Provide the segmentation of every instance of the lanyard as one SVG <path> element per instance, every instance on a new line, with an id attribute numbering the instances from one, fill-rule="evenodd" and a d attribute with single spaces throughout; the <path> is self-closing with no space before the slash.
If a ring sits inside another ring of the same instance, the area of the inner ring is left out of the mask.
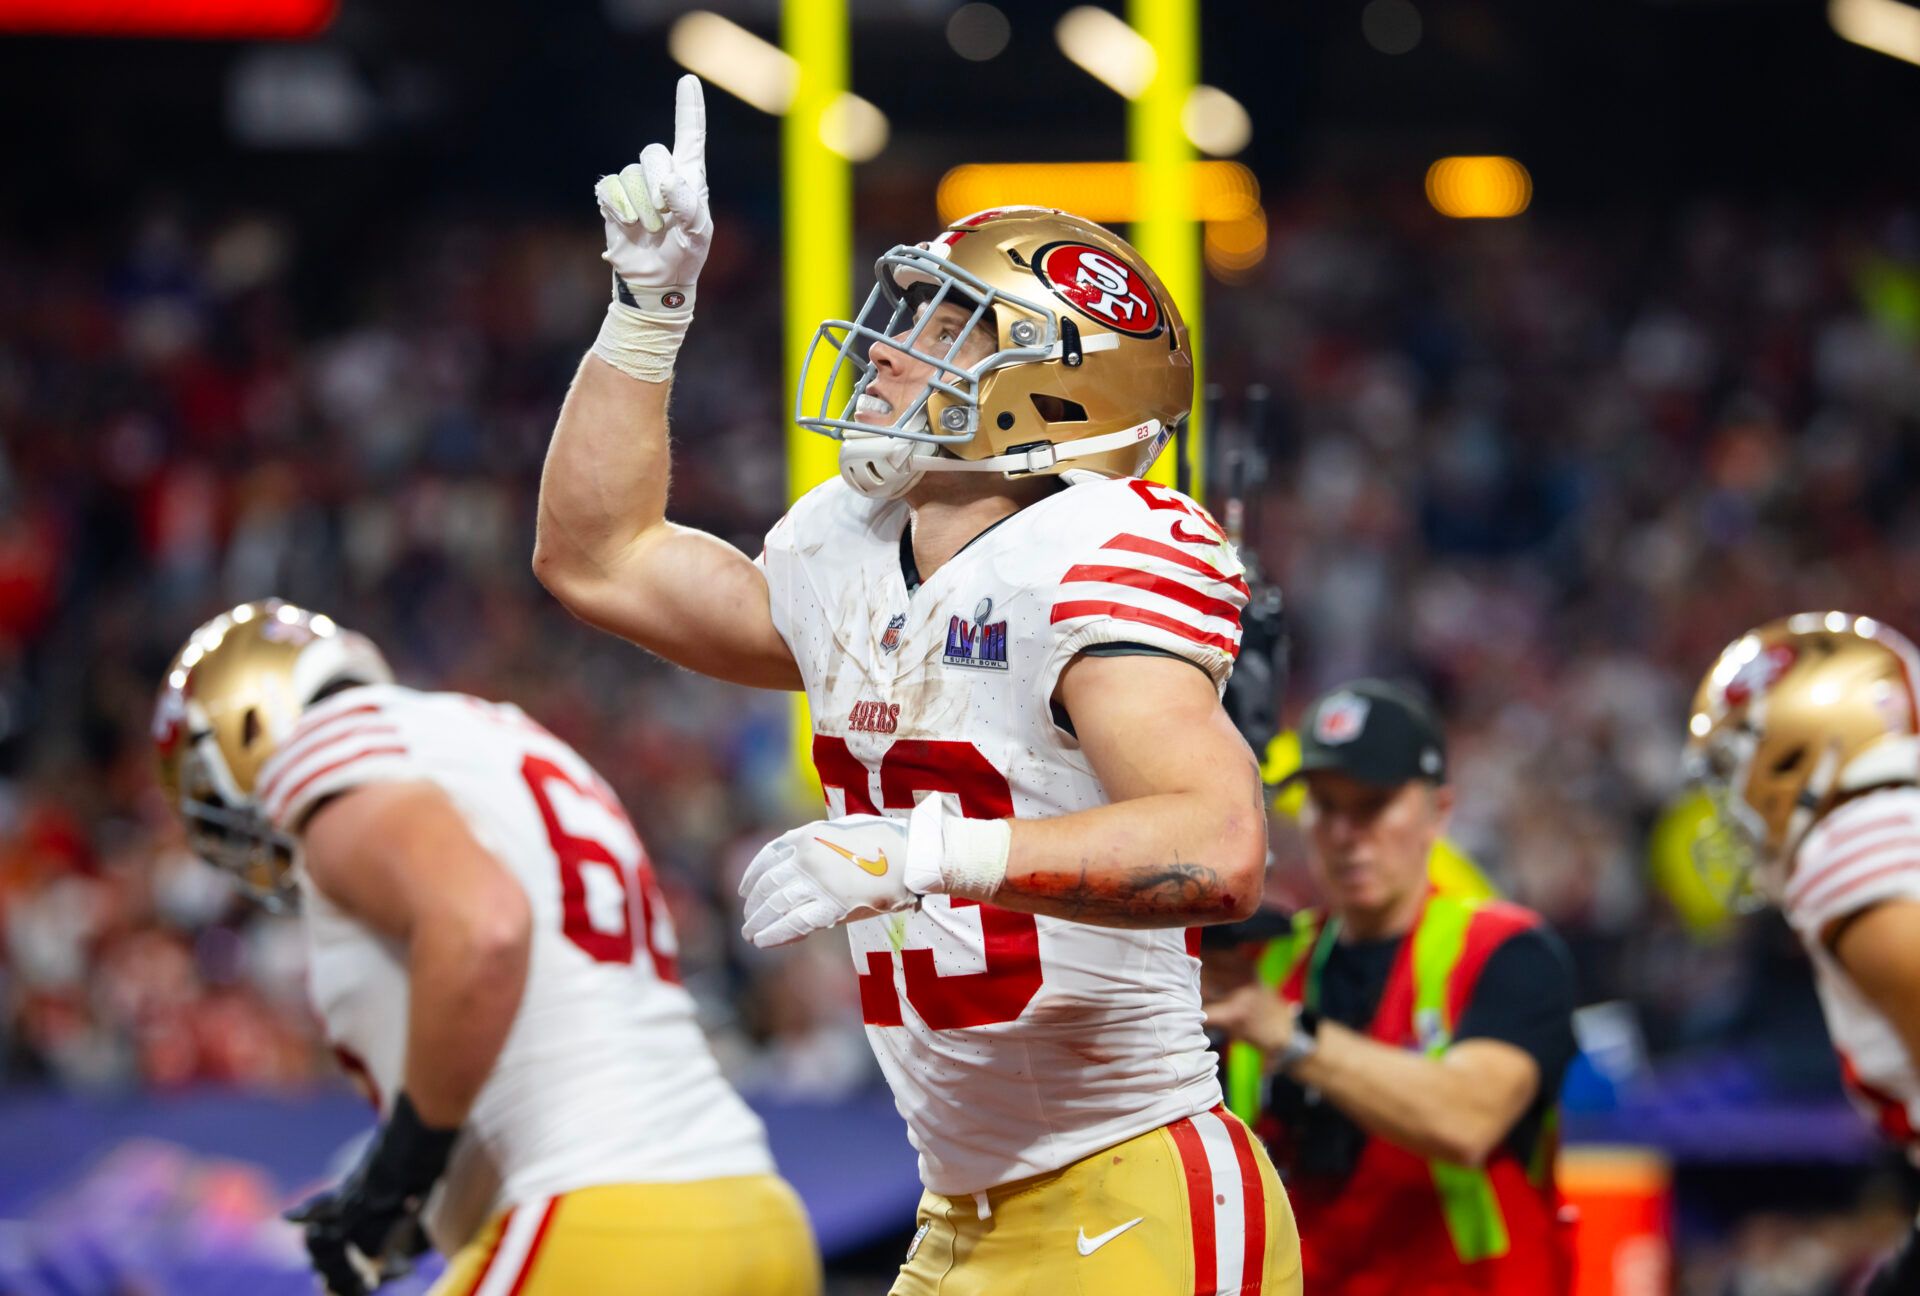
<path id="1" fill-rule="evenodd" d="M 1329 916 L 1323 925 L 1312 950 L 1305 980 L 1303 1000 L 1306 1009 L 1317 1014 L 1320 1010 L 1320 991 L 1323 970 L 1337 942 L 1340 923 L 1337 917 Z"/>

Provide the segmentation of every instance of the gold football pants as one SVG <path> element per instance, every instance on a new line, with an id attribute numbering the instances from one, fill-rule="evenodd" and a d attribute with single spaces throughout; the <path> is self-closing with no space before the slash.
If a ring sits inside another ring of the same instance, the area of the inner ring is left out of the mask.
<path id="1" fill-rule="evenodd" d="M 1263 1147 L 1233 1115 L 1218 1107 L 1106 1149 L 1061 1170 L 999 1187 L 972 1199 L 923 1194 L 914 1241 L 891 1296 L 1072 1296 L 1300 1296 L 1301 1283 L 1299 1240 L 1288 1201 Z"/>
<path id="2" fill-rule="evenodd" d="M 643 1293 L 672 1293 L 676 1296 L 818 1296 L 821 1286 L 820 1262 L 803 1208 L 787 1182 L 770 1174 L 677 1183 L 606 1185 L 525 1203 L 495 1218 L 452 1258 L 447 1271 L 429 1296 L 639 1296 Z"/>

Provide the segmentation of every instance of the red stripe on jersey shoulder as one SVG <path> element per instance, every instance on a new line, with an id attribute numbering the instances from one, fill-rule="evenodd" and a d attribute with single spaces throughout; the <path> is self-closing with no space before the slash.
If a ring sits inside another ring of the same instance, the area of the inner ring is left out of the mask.
<path id="1" fill-rule="evenodd" d="M 1855 843 L 1878 834 L 1905 830 L 1905 837 L 1895 836 L 1856 846 L 1846 854 L 1829 858 L 1806 873 L 1792 878 L 1786 893 L 1790 899 L 1801 896 L 1818 885 L 1820 880 L 1885 846 L 1905 841 L 1920 840 L 1920 832 L 1906 816 L 1886 816 L 1851 827 L 1829 837 L 1823 845 L 1824 849 L 1830 851 L 1846 843 Z"/>
<path id="2" fill-rule="evenodd" d="M 1219 649 L 1236 658 L 1240 647 L 1236 640 L 1192 626 L 1169 616 L 1117 602 L 1096 600 L 1075 600 L 1055 604 L 1050 617 L 1050 624 L 1085 616 L 1104 616 L 1150 625 L 1203 645 Z"/>
<path id="3" fill-rule="evenodd" d="M 301 793 L 319 779 L 357 762 L 377 756 L 399 755 L 404 756 L 408 751 L 403 745 L 393 744 L 359 750 L 312 771 L 284 793 L 275 805 L 270 806 L 268 812 L 271 819 L 277 820 L 289 804 L 297 801 Z"/>
<path id="4" fill-rule="evenodd" d="M 383 709 L 376 703 L 362 703 L 357 705 L 323 714 L 311 711 L 299 721 L 282 746 L 283 752 L 293 747 L 349 718 L 377 713 Z"/>
<path id="5" fill-rule="evenodd" d="M 391 724 L 378 721 L 342 728 L 328 727 L 297 747 L 289 747 L 276 754 L 274 772 L 261 786 L 258 793 L 259 799 L 264 802 L 272 799 L 278 786 L 297 766 L 320 752 L 356 737 L 398 737 L 399 730 Z"/>
<path id="6" fill-rule="evenodd" d="M 1163 596 L 1187 606 L 1204 615 L 1228 620 L 1237 627 L 1239 623 L 1238 609 L 1230 602 L 1206 595 L 1179 581 L 1136 568 L 1102 565 L 1081 564 L 1068 569 L 1061 582 L 1091 582 L 1112 584 L 1134 588 Z"/>
<path id="7" fill-rule="evenodd" d="M 1100 547 L 1104 549 L 1135 553 L 1155 557 L 1208 577 L 1232 588 L 1245 597 L 1249 597 L 1248 587 L 1242 577 L 1228 575 L 1196 556 L 1166 543 L 1128 534 L 1123 534 L 1114 537 Z"/>
<path id="8" fill-rule="evenodd" d="M 378 715 L 382 709 L 378 703 L 362 702 L 352 706 L 329 711 L 326 704 L 303 715 L 263 768 L 262 772 L 277 775 L 292 761 L 299 758 L 295 751 L 321 735 L 337 729 L 341 724 L 370 716 Z"/>
<path id="9" fill-rule="evenodd" d="M 1815 895 L 1836 882 L 1844 882 L 1848 873 L 1885 855 L 1895 856 L 1900 862 L 1920 863 L 1920 832 L 1873 841 L 1823 865 L 1788 888 L 1789 904 L 1799 905 L 1812 902 Z"/>
<path id="10" fill-rule="evenodd" d="M 1884 814 L 1861 822 L 1830 830 L 1824 844 L 1828 849 L 1837 848 L 1872 833 L 1898 827 L 1911 827 L 1913 822 L 1910 815 L 1903 811 Z"/>
<path id="11" fill-rule="evenodd" d="M 1870 883 L 1889 875 L 1912 870 L 1920 874 L 1920 854 L 1910 853 L 1879 866 L 1838 879 L 1840 885 L 1829 889 L 1816 899 L 1810 895 L 1801 903 L 1808 906 L 1822 906 L 1829 905 L 1848 895 L 1855 893 Z"/>
<path id="12" fill-rule="evenodd" d="M 1265 1185 L 1250 1142 L 1249 1132 L 1243 1123 L 1223 1107 L 1215 1107 L 1214 1113 L 1226 1127 L 1233 1147 L 1242 1183 L 1244 1231 L 1241 1296 L 1261 1296 L 1263 1286 L 1266 1243 L 1266 1214 Z"/>
<path id="13" fill-rule="evenodd" d="M 1215 1208 L 1212 1174 L 1201 1139 L 1190 1118 L 1183 1118 L 1165 1127 L 1178 1152 L 1185 1178 L 1194 1251 L 1194 1296 L 1215 1296 L 1218 1286 L 1214 1216 Z"/>

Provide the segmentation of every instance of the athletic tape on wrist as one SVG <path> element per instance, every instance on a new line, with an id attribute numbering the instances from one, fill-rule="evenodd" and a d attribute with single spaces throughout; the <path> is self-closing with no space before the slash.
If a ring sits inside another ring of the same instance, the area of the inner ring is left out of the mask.
<path id="1" fill-rule="evenodd" d="M 905 878 L 908 888 L 918 894 L 939 893 L 990 902 L 1006 876 L 1011 842 L 1011 823 L 1003 819 L 981 820 L 964 818 L 939 795 L 928 795 L 916 808 L 909 820 L 908 863 Z"/>
<path id="2" fill-rule="evenodd" d="M 1006 820 L 978 820 L 949 816 L 944 820 L 942 871 L 947 883 L 947 894 L 989 902 L 996 895 L 1006 876 L 1011 847 L 1011 822 Z"/>
<path id="3" fill-rule="evenodd" d="M 669 314 L 659 314 L 612 301 L 591 351 L 610 365 L 638 380 L 659 383 L 669 378 L 692 318 L 691 310 Z"/>

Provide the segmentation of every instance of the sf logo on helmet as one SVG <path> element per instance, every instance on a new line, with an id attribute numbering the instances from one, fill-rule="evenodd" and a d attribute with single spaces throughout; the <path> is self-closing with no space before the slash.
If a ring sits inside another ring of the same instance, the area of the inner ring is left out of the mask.
<path id="1" fill-rule="evenodd" d="M 1791 644 L 1776 644 L 1764 649 L 1742 664 L 1725 687 L 1724 698 L 1726 706 L 1739 706 L 1763 697 L 1793 665 L 1799 653 Z"/>
<path id="2" fill-rule="evenodd" d="M 1037 276 L 1078 311 L 1114 330 L 1136 337 L 1154 337 L 1161 329 L 1161 313 L 1143 277 L 1128 264 L 1109 253 L 1082 243 L 1064 242 L 1044 247 L 1035 259 Z"/>

